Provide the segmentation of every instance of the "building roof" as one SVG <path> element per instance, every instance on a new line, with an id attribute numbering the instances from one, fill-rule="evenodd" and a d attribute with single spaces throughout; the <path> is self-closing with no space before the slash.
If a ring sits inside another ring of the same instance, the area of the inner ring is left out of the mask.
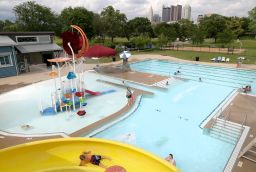
<path id="1" fill-rule="evenodd" d="M 11 46 L 16 45 L 16 42 L 15 42 L 10 38 L 7 36 L 0 36 L 0 46 Z"/>
<path id="2" fill-rule="evenodd" d="M 54 35 L 54 32 L 49 32 L 51 31 L 47 32 L 0 32 L 0 35 L 10 36 L 14 36 L 12 35 L 17 36 L 24 35 L 28 36 L 33 35 Z"/>
<path id="3" fill-rule="evenodd" d="M 26 53 L 41 52 L 54 51 L 58 51 L 62 50 L 62 48 L 56 44 L 54 43 L 51 43 L 47 44 L 38 44 L 22 45 L 16 45 L 15 47 L 22 53 Z"/>

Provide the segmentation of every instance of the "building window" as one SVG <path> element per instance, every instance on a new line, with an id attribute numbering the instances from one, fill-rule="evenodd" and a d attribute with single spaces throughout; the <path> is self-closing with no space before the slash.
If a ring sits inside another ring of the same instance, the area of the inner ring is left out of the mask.
<path id="1" fill-rule="evenodd" d="M 12 59 L 11 58 L 11 54 L 0 54 L 0 68 L 5 67 L 13 66 Z"/>
<path id="2" fill-rule="evenodd" d="M 38 41 L 38 40 L 37 36 L 16 36 L 16 42 L 19 43 L 37 43 Z"/>

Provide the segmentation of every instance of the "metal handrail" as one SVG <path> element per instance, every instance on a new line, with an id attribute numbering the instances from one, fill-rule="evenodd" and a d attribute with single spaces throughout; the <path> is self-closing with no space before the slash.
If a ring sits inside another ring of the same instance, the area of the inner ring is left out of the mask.
<path id="1" fill-rule="evenodd" d="M 244 119 L 242 124 L 242 128 L 243 128 L 247 120 L 247 113 L 245 113 Z"/>

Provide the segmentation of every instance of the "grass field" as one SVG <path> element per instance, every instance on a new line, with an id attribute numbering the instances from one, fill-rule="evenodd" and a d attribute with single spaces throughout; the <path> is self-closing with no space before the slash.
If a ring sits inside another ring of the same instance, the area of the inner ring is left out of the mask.
<path id="1" fill-rule="evenodd" d="M 215 57 L 222 56 L 223 56 L 230 59 L 230 62 L 228 63 L 237 63 L 237 58 L 241 56 L 243 56 L 247 59 L 242 63 L 247 64 L 256 64 L 256 40 L 241 40 L 242 44 L 242 48 L 246 51 L 240 54 L 230 54 L 224 53 L 204 52 L 187 51 L 167 50 L 158 50 L 156 49 L 143 51 L 137 52 L 139 51 L 134 51 L 133 54 L 157 54 L 171 56 L 176 57 L 181 59 L 190 60 L 195 60 L 195 57 L 199 55 L 200 61 L 209 62 L 211 62 L 211 59 Z M 236 48 L 240 48 L 240 43 L 236 42 L 232 45 Z M 204 47 L 207 45 L 209 46 L 209 42 L 205 43 L 207 44 L 201 45 Z M 211 45 L 215 45 L 217 47 L 219 47 L 215 44 L 213 44 L 211 41 Z M 190 46 L 189 43 L 188 46 Z"/>

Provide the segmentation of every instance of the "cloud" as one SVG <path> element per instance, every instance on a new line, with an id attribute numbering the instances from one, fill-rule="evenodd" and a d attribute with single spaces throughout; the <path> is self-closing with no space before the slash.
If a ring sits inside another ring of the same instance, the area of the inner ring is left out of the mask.
<path id="1" fill-rule="evenodd" d="M 150 6 L 152 6 L 154 13 L 158 13 L 161 17 L 162 11 L 162 6 L 165 5 L 167 6 L 179 4 L 184 5 L 188 2 L 192 8 L 192 18 L 196 19 L 199 14 L 215 13 L 227 16 L 237 16 L 241 17 L 243 16 L 247 16 L 249 10 L 256 6 L 256 0 L 194 0 L 156 0 L 152 1 L 148 0 L 118 0 L 120 1 L 112 0 L 34 0 L 40 4 L 46 6 L 50 8 L 55 12 L 59 14 L 64 8 L 71 6 L 71 7 L 82 6 L 91 11 L 98 13 L 102 12 L 102 9 L 110 5 L 112 5 L 115 9 L 119 9 L 123 13 L 125 13 L 129 20 L 137 16 L 147 16 L 149 11 Z M 15 18 L 12 10 L 14 6 L 29 0 L 0 0 L 0 19 L 10 19 L 14 20 Z"/>

